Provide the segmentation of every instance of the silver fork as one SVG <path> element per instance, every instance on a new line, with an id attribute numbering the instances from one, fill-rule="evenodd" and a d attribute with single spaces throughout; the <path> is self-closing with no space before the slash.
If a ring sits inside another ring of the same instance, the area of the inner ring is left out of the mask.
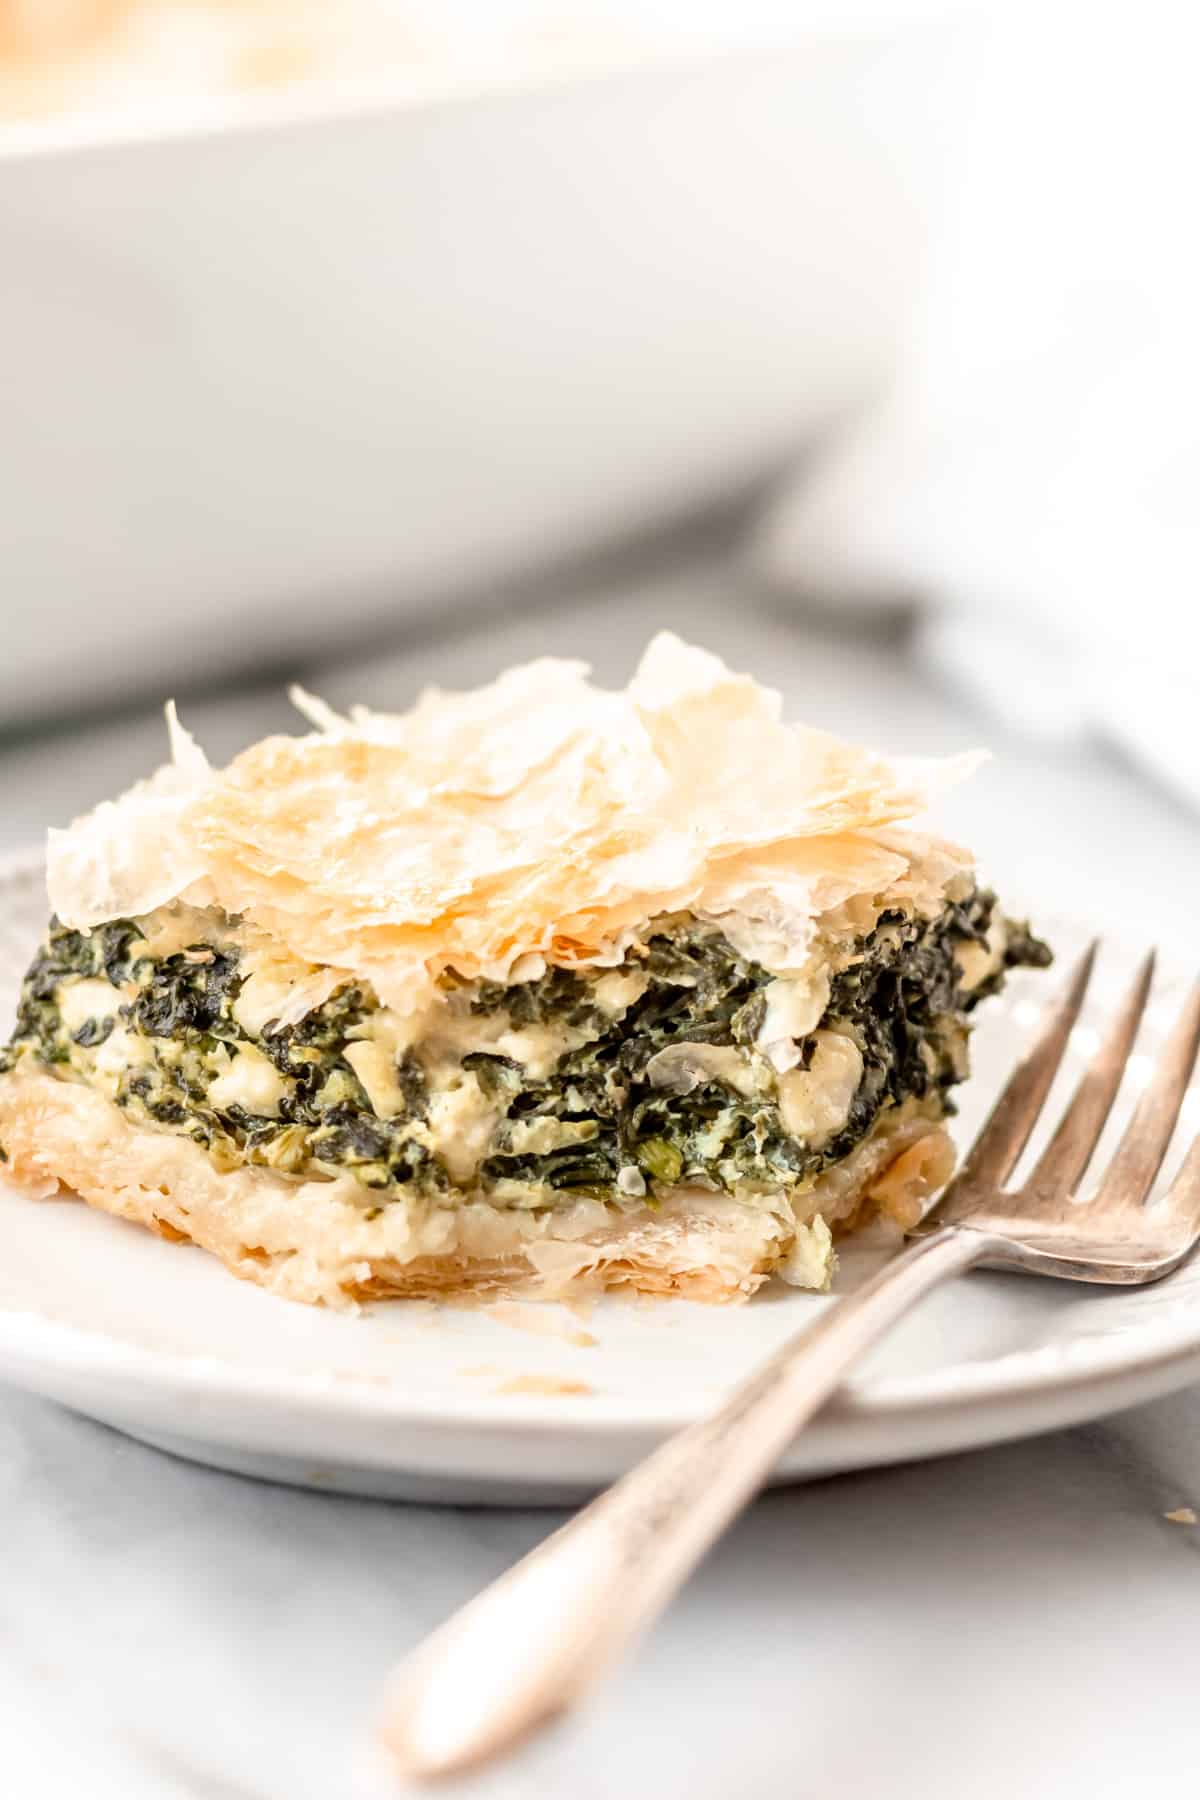
<path id="1" fill-rule="evenodd" d="M 401 1774 L 430 1780 L 487 1760 L 570 1707 L 654 1620 L 712 1543 L 763 1484 L 779 1456 L 868 1348 L 934 1286 L 979 1265 L 1097 1283 L 1136 1285 L 1156 1281 L 1176 1268 L 1200 1240 L 1200 1136 L 1193 1144 L 1166 1198 L 1149 1209 L 1145 1206 L 1171 1138 L 1200 1047 L 1200 983 L 1194 988 L 1103 1177 L 1086 1205 L 1075 1198 L 1124 1075 L 1151 985 L 1155 958 L 1148 956 L 1032 1174 L 1019 1190 L 1004 1190 L 1046 1101 L 1085 995 L 1098 947 L 1094 943 L 1078 964 L 999 1098 L 958 1174 L 904 1251 L 862 1288 L 826 1309 L 739 1386 L 717 1413 L 679 1432 L 435 1631 L 394 1673 L 386 1697 L 381 1734 Z"/>

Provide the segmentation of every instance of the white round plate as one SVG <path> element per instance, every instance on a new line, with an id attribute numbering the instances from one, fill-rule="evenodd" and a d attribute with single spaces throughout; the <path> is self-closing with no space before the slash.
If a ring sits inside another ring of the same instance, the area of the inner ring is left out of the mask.
<path id="1" fill-rule="evenodd" d="M 235 1280 L 198 1248 L 169 1244 L 67 1198 L 34 1201 L 0 1181 L 0 1376 L 177 1454 L 251 1475 L 343 1491 L 426 1500 L 511 1503 L 569 1500 L 612 1480 L 669 1432 L 713 1407 L 733 1383 L 829 1300 L 772 1285 L 742 1308 L 610 1299 L 576 1311 L 557 1305 L 441 1306 L 400 1300 L 341 1315 L 289 1303 Z M 932 1296 L 865 1361 L 855 1382 L 797 1439 L 778 1469 L 779 1480 L 958 1450 L 1079 1421 L 1174 1389 L 1200 1376 L 1200 1261 L 1154 1288 L 1131 1292 L 975 1273 Z M 1024 972 L 982 1009 L 975 1039 L 976 1074 L 962 1095 L 959 1139 L 970 1139 L 1056 976 Z M 0 970 L 5 1008 L 44 919 L 40 869 L 29 862 L 0 872 Z M 1097 1023 L 1129 977 L 1135 952 L 1116 944 L 1104 951 L 1088 1013 L 1075 1032 L 1059 1096 L 1094 1044 Z M 1186 984 L 1169 972 L 1159 983 L 1128 1085 L 1136 1090 Z M 1091 932 L 1070 920 L 1042 921 L 1065 964 Z M 884 1251 L 859 1247 L 844 1253 L 837 1291 L 852 1287 Z M 1179 1145 L 1200 1126 L 1200 1088 L 1191 1090 Z"/>

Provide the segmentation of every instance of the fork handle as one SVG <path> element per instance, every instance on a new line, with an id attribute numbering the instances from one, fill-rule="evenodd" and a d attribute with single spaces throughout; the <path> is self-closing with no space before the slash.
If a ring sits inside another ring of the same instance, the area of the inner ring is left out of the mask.
<path id="1" fill-rule="evenodd" d="M 786 1446 L 836 1388 L 850 1368 L 922 1295 L 985 1258 L 992 1241 L 981 1232 L 947 1227 L 910 1245 L 862 1288 L 829 1306 L 744 1381 L 716 1413 L 680 1431 L 448 1620 L 396 1670 L 389 1685 L 381 1732 L 402 1773 L 412 1780 L 443 1776 L 488 1759 L 569 1707 L 654 1620 L 715 1540 L 763 1484 Z"/>

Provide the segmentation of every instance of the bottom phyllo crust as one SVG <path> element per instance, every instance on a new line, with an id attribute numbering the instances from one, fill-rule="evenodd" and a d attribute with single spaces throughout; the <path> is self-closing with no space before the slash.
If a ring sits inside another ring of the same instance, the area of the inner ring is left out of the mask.
<path id="1" fill-rule="evenodd" d="M 955 1159 L 949 1137 L 915 1107 L 896 1109 L 848 1158 L 817 1180 L 801 1202 L 780 1191 L 746 1200 L 698 1187 L 674 1187 L 650 1204 L 579 1197 L 542 1211 L 500 1209 L 476 1199 L 445 1206 L 407 1195 L 384 1209 L 365 1208 L 354 1176 L 304 1181 L 249 1167 L 221 1172 L 197 1143 L 133 1121 L 101 1095 L 30 1064 L 4 1084 L 0 1123 L 11 1173 L 32 1185 L 58 1180 L 90 1204 L 177 1241 L 189 1240 L 216 1254 L 233 1273 L 292 1299 L 337 1305 L 358 1299 L 511 1292 L 554 1298 L 568 1292 L 622 1288 L 712 1302 L 746 1299 L 773 1272 L 799 1287 L 823 1289 L 832 1273 L 832 1231 L 848 1227 L 867 1209 L 911 1224 L 925 1201 L 948 1177 Z"/>

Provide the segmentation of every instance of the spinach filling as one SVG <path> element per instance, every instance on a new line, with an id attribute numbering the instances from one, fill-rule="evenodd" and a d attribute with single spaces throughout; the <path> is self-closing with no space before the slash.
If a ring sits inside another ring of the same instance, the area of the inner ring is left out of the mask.
<path id="1" fill-rule="evenodd" d="M 758 1047 L 774 974 L 737 953 L 721 932 L 687 917 L 664 922 L 615 974 L 635 977 L 615 1008 L 603 985 L 615 972 L 550 969 L 536 980 L 511 986 L 444 978 L 447 1000 L 460 1020 L 504 1013 L 507 1027 L 562 1030 L 569 1046 L 538 1079 L 514 1057 L 488 1049 L 469 1050 L 448 1078 L 452 1087 L 468 1080 L 488 1120 L 487 1143 L 470 1184 L 504 1205 L 548 1205 L 559 1196 L 641 1194 L 688 1178 L 728 1192 L 796 1187 L 847 1155 L 888 1108 L 912 1099 L 951 1112 L 948 1090 L 965 1075 L 966 1017 L 1015 964 L 1046 964 L 1050 951 L 1023 928 L 1009 926 L 1003 964 L 966 992 L 959 961 L 965 945 L 986 945 L 996 903 L 990 892 L 976 891 L 929 922 L 885 912 L 834 979 L 819 1030 L 797 1041 L 799 1070 L 809 1069 L 829 1032 L 851 1040 L 861 1059 L 861 1075 L 837 1128 L 810 1141 L 785 1127 L 775 1076 Z M 116 1104 L 200 1143 L 223 1169 L 254 1162 L 299 1176 L 349 1172 L 382 1204 L 404 1190 L 452 1199 L 455 1189 L 434 1127 L 447 1070 L 422 1046 L 391 1060 L 392 1116 L 378 1116 L 346 1053 L 370 1035 L 379 1004 L 367 985 L 346 984 L 298 1023 L 245 1031 L 234 1014 L 244 977 L 236 946 L 200 943 L 163 958 L 149 956 L 137 921 L 119 920 L 84 936 L 55 923 L 25 979 L 13 1041 L 0 1055 L 2 1069 L 26 1053 L 64 1074 L 96 1083 L 105 1069 Z M 239 1050 L 265 1057 L 279 1079 L 270 1113 L 237 1102 L 214 1103 L 215 1084 Z M 70 1032 L 62 1015 L 61 995 L 78 980 L 98 977 L 123 990 Z M 684 1046 L 685 1079 L 662 1081 L 663 1050 Z M 123 1053 L 105 1064 L 110 1039 Z"/>

